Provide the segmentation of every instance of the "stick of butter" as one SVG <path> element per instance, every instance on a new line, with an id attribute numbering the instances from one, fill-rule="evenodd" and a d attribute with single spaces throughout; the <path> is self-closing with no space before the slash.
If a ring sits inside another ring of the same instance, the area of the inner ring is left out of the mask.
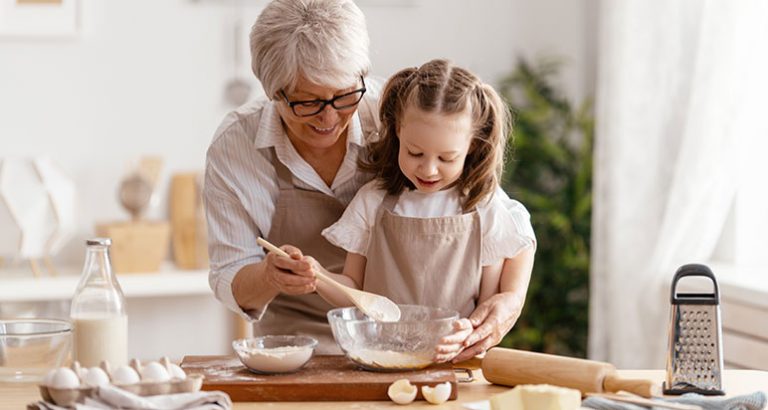
<path id="1" fill-rule="evenodd" d="M 578 410 L 581 406 L 581 394 L 578 390 L 542 384 L 543 385 L 519 385 L 509 391 L 494 395 L 490 398 L 491 410 Z"/>

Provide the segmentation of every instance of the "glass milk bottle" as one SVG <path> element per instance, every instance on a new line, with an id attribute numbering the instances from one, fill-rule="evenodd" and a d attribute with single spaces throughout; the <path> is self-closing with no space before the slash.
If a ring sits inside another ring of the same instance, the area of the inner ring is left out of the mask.
<path id="1" fill-rule="evenodd" d="M 86 241 L 87 249 L 86 258 L 81 278 L 72 300 L 70 314 L 74 328 L 73 359 L 79 361 L 82 367 L 98 366 L 102 360 L 108 361 L 113 368 L 127 363 L 127 319 L 124 296 L 120 286 L 112 270 L 108 251 L 112 241 L 107 238 L 94 238 Z"/>

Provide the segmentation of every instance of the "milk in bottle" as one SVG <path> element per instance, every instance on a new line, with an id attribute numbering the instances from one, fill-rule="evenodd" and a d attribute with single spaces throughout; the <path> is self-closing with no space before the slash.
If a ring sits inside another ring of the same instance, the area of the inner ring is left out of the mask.
<path id="1" fill-rule="evenodd" d="M 108 238 L 94 238 L 86 241 L 87 248 L 86 257 L 81 279 L 72 300 L 70 314 L 73 325 L 73 359 L 80 362 L 81 366 L 87 367 L 98 366 L 102 360 L 108 361 L 113 368 L 127 363 L 127 319 L 124 296 L 115 275 L 112 271 L 109 256 L 109 247 L 112 241 Z"/>

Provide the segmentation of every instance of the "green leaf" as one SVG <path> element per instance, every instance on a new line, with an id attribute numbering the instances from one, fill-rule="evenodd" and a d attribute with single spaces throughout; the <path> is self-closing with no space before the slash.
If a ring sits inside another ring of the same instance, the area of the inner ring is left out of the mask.
<path id="1" fill-rule="evenodd" d="M 521 58 L 512 73 L 503 80 L 499 88 L 516 120 L 510 136 L 511 147 L 507 156 L 501 185 L 510 196 L 522 202 L 529 210 L 537 239 L 536 259 L 524 309 L 516 325 L 502 340 L 501 346 L 581 357 L 586 356 L 589 288 L 589 265 L 592 197 L 592 160 L 594 125 L 591 99 L 586 99 L 576 108 L 562 93 L 556 82 L 562 63 L 556 59 L 542 59 L 532 64 Z"/>

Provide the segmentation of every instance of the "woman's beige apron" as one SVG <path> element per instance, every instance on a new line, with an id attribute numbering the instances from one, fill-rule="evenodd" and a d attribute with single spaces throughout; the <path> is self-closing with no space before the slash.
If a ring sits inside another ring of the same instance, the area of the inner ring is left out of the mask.
<path id="1" fill-rule="evenodd" d="M 389 297 L 398 304 L 414 304 L 453 309 L 459 311 L 461 317 L 467 317 L 474 310 L 479 293 L 482 270 L 480 256 L 482 235 L 479 217 L 476 211 L 454 216 L 427 218 L 419 218 L 400 216 L 392 213 L 397 200 L 397 196 L 387 195 L 378 210 L 369 242 L 363 289 Z"/>
<path id="2" fill-rule="evenodd" d="M 273 154 L 273 163 L 277 172 L 280 191 L 267 240 L 275 244 L 288 244 L 298 247 L 303 253 L 315 257 L 324 267 L 333 272 L 342 272 L 346 253 L 343 249 L 335 247 L 321 235 L 321 231 L 335 222 L 341 217 L 345 207 L 335 199 L 321 192 L 297 189 L 293 186 L 291 172 Z M 312 294 L 295 296 L 280 294 L 269 305 L 262 319 L 254 324 L 254 335 L 277 334 L 296 334 L 307 335 L 317 338 L 319 342 L 317 353 L 326 354 L 341 354 L 334 340 L 327 321 L 326 312 L 333 307 L 317 294 Z"/>
<path id="3" fill-rule="evenodd" d="M 267 240 L 278 245 L 288 244 L 298 247 L 306 255 L 312 256 L 331 272 L 342 272 L 347 252 L 331 244 L 321 235 L 321 231 L 334 223 L 342 216 L 345 206 L 332 197 L 317 191 L 298 189 L 293 185 L 291 172 L 278 158 L 272 149 L 272 162 L 278 176 L 279 194 Z M 309 335 L 318 339 L 319 343 L 316 351 L 320 354 L 342 354 L 332 335 L 325 313 L 333 307 L 317 294 L 312 294 L 295 296 L 280 294 L 270 303 L 261 319 L 253 324 L 254 335 L 281 334 Z M 360 118 L 364 137 L 369 142 L 377 137 L 378 121 L 374 102 L 364 99 L 360 107 Z M 373 176 L 361 174 L 357 177 L 361 186 Z"/>

